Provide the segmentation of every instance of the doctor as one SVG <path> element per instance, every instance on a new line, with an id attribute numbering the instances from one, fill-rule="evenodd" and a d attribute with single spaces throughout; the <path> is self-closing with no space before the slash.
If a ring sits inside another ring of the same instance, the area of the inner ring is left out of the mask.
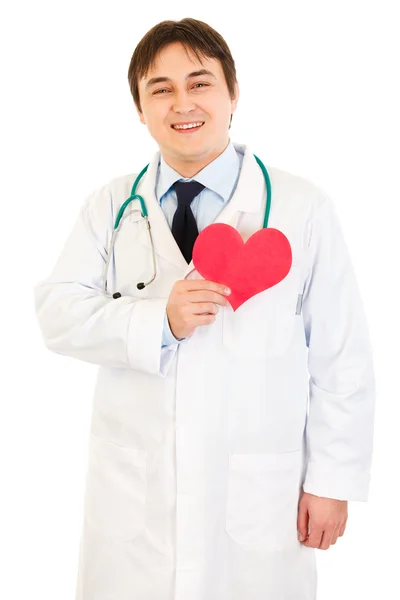
<path id="1" fill-rule="evenodd" d="M 99 365 L 93 404 L 84 515 L 76 599 L 86 600 L 315 600 L 317 585 L 315 549 L 327 550 L 345 532 L 348 501 L 367 501 L 372 451 L 374 403 L 373 361 L 364 310 L 341 228 L 331 199 L 313 183 L 277 168 L 267 167 L 273 189 L 269 225 L 284 232 L 292 247 L 292 266 L 288 275 L 278 284 L 250 298 L 234 313 L 223 285 L 202 279 L 190 258 L 195 235 L 213 221 L 235 227 L 245 241 L 263 226 L 266 197 L 265 180 L 249 146 L 231 142 L 228 128 L 239 97 L 234 62 L 224 39 L 206 23 L 190 18 L 159 23 L 143 37 L 132 56 L 128 77 L 138 115 L 159 147 L 137 189 L 146 202 L 154 242 L 157 277 L 140 291 L 136 284 L 152 277 L 152 249 L 143 218 L 135 211 L 125 219 L 116 239 L 107 279 L 109 296 L 102 294 L 103 272 L 116 214 L 129 195 L 137 173 L 117 177 L 87 197 L 75 225 L 50 276 L 35 286 L 35 305 L 44 343 L 54 352 Z M 185 124 L 198 124 L 189 131 L 176 128 Z M 262 114 L 255 117 L 262 127 Z"/>

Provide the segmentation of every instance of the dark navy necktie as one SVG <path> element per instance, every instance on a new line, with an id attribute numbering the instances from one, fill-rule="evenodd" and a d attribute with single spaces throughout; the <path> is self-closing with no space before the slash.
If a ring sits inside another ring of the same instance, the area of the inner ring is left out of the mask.
<path id="1" fill-rule="evenodd" d="M 182 181 L 177 181 L 173 186 L 177 194 L 178 206 L 174 215 L 172 225 L 172 233 L 188 265 L 192 259 L 192 251 L 198 232 L 196 221 L 191 209 L 190 205 L 194 198 L 202 191 L 205 186 L 193 180 L 188 182 Z"/>

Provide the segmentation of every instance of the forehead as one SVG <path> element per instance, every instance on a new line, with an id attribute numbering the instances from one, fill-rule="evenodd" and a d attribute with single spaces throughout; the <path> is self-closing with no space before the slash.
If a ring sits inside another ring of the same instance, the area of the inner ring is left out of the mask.
<path id="1" fill-rule="evenodd" d="M 205 69 L 209 71 L 218 79 L 224 76 L 219 59 L 205 57 L 200 54 L 201 62 L 189 48 L 185 48 L 182 44 L 175 42 L 166 46 L 156 55 L 154 63 L 149 69 L 141 81 L 145 83 L 151 78 L 158 76 L 164 76 L 170 78 L 186 76 L 190 73 L 198 70 Z"/>

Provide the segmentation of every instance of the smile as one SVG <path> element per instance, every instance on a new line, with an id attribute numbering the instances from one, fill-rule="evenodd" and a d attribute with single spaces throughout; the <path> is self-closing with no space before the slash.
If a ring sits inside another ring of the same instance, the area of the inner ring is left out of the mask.
<path id="1" fill-rule="evenodd" d="M 204 122 L 195 122 L 193 123 L 181 125 L 172 125 L 171 127 L 175 130 L 180 132 L 184 132 L 196 130 L 201 129 L 199 128 L 203 126 Z"/>

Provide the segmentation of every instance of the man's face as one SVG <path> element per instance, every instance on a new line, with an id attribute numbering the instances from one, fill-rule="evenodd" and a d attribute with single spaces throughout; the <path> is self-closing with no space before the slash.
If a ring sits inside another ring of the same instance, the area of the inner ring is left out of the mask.
<path id="1" fill-rule="evenodd" d="M 225 149 L 229 141 L 229 126 L 231 115 L 236 109 L 239 92 L 237 84 L 235 100 L 231 99 L 220 62 L 215 59 L 203 59 L 203 66 L 191 52 L 189 59 L 181 43 L 172 43 L 162 49 L 158 55 L 154 67 L 139 82 L 139 91 L 142 113 L 138 112 L 141 122 L 146 124 L 151 135 L 157 143 L 164 158 L 170 163 L 194 163 L 213 159 Z M 203 122 L 203 126 L 182 132 L 175 130 L 171 126 L 177 123 L 197 123 Z M 206 69 L 207 73 L 193 75 L 193 73 Z M 155 77 L 163 80 L 154 81 Z"/>

